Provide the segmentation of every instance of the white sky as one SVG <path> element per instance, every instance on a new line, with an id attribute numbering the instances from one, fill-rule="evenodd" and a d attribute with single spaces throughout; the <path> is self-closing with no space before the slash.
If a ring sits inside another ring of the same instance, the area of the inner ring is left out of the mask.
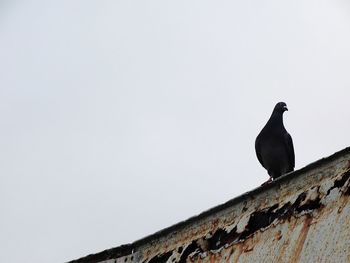
<path id="1" fill-rule="evenodd" d="M 255 137 L 266 122 L 276 102 L 285 101 L 290 109 L 285 115 L 285 126 L 293 137 L 296 154 L 296 169 L 349 145 L 350 45 L 350 3 L 344 0 L 249 1 L 106 1 L 69 0 L 4 1 L 0 3 L 0 143 L 0 262 L 63 262 L 136 240 L 226 201 L 263 183 L 269 177 L 255 157 L 254 144 Z"/>

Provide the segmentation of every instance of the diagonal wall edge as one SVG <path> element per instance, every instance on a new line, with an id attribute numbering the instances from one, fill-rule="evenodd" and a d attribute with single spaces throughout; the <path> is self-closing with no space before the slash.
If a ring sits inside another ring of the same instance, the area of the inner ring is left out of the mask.
<path id="1" fill-rule="evenodd" d="M 301 169 L 288 174 L 271 183 L 257 188 L 189 219 L 132 243 L 113 248 L 72 261 L 69 263 L 84 263 L 88 262 L 119 263 L 143 262 L 147 263 L 166 262 L 300 262 L 326 261 L 331 257 L 333 262 L 350 262 L 350 238 L 350 203 L 350 147 L 315 162 Z"/>

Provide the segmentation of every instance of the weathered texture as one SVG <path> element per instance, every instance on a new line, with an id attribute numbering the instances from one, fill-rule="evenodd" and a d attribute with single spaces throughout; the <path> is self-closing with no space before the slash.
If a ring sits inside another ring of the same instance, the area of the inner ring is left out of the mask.
<path id="1" fill-rule="evenodd" d="M 95 262 L 114 263 L 142 262 L 146 263 L 167 262 L 293 262 L 350 262 L 350 148 L 347 148 L 329 157 L 318 161 L 302 169 L 286 175 L 274 181 L 270 184 L 265 185 L 199 215 L 133 243 L 108 250 L 73 261 L 71 263 Z"/>

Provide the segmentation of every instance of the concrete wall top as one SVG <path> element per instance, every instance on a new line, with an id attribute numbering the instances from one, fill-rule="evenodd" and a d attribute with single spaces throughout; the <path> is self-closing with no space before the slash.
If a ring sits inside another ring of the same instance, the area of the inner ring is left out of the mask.
<path id="1" fill-rule="evenodd" d="M 106 263 L 123 263 L 142 262 L 146 263 L 165 262 L 335 262 L 350 262 L 350 153 L 349 147 L 326 158 L 322 159 L 303 168 L 283 176 L 269 184 L 257 188 L 240 196 L 191 218 L 132 243 L 113 248 L 72 261 L 71 263 L 101 262 Z"/>

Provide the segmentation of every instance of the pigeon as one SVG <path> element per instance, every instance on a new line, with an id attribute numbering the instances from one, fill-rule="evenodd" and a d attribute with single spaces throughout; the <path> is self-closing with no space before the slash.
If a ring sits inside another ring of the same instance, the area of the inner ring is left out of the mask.
<path id="1" fill-rule="evenodd" d="M 269 181 L 294 170 L 295 164 L 295 156 L 292 138 L 283 125 L 283 113 L 288 110 L 286 103 L 280 102 L 275 106 L 270 118 L 255 140 L 255 148 L 257 157 L 262 166 L 266 169 L 270 177 Z"/>

